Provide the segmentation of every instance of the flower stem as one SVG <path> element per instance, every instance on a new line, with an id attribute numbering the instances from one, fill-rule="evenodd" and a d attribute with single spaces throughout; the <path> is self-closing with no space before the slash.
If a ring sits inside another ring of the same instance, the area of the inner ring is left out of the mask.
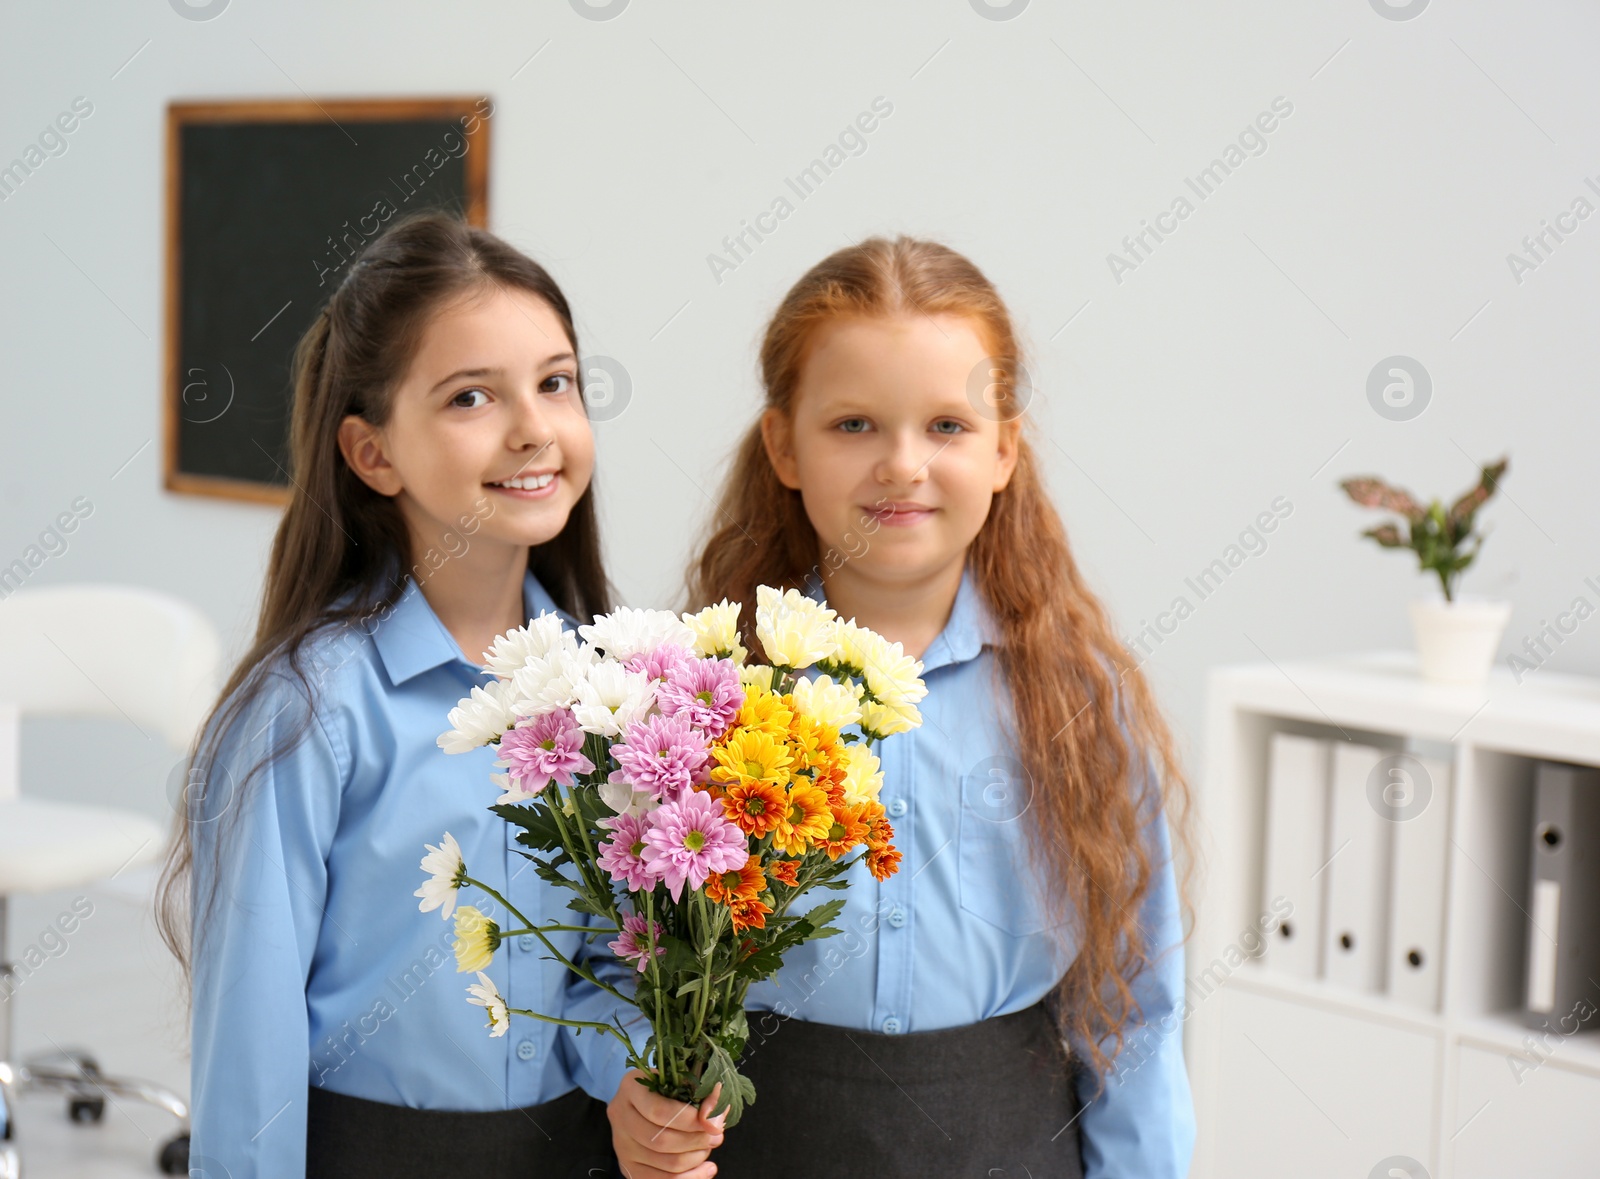
<path id="1" fill-rule="evenodd" d="M 556 924 L 547 924 L 537 928 L 547 932 L 578 932 L 588 934 L 616 934 L 622 932 L 617 928 Z M 537 929 L 531 928 L 505 930 L 501 932 L 502 939 L 525 934 L 537 933 Z"/>
<path id="2" fill-rule="evenodd" d="M 482 889 L 497 900 L 527 925 L 527 931 L 538 937 L 545 947 L 554 957 L 575 974 L 616 998 L 625 1002 L 632 1002 L 629 998 L 614 987 L 602 980 L 589 968 L 572 960 L 555 947 L 540 927 L 534 925 L 511 905 L 500 893 L 479 881 L 469 876 L 464 878 L 466 882 Z"/>

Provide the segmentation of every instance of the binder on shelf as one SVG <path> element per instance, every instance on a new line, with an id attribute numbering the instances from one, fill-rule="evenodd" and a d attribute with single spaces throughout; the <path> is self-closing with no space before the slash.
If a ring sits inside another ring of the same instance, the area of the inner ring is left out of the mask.
<path id="1" fill-rule="evenodd" d="M 1396 781 L 1397 790 L 1409 792 L 1412 802 L 1399 795 L 1393 796 L 1391 889 L 1389 903 L 1388 993 L 1398 1001 L 1431 1011 L 1439 1009 L 1447 884 L 1449 827 L 1452 796 L 1452 766 L 1444 759 L 1409 755 L 1394 759 L 1388 770 L 1405 781 Z"/>
<path id="2" fill-rule="evenodd" d="M 1374 747 L 1342 742 L 1333 745 L 1327 862 L 1327 903 L 1324 944 L 1324 978 L 1341 986 L 1369 993 L 1380 993 L 1384 986 L 1392 822 L 1369 798 L 1369 783 L 1384 754 Z"/>
<path id="3" fill-rule="evenodd" d="M 1600 1005 L 1600 992 L 1593 980 L 1600 979 L 1600 769 L 1542 761 L 1536 767 L 1532 839 L 1525 1014 L 1527 1025 L 1540 1028 L 1570 1019 L 1581 1000 Z"/>
<path id="4" fill-rule="evenodd" d="M 1288 901 L 1288 912 L 1268 939 L 1264 957 L 1267 967 L 1306 979 L 1320 976 L 1324 897 L 1326 846 L 1330 743 L 1325 740 L 1279 732 L 1272 735 L 1269 751 L 1265 860 L 1261 913 L 1278 913 Z"/>

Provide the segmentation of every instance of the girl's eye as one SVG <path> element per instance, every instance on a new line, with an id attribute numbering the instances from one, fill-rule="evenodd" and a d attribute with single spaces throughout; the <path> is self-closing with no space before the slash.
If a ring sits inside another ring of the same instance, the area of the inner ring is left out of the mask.
<path id="1" fill-rule="evenodd" d="M 846 419 L 838 423 L 837 428 L 847 433 L 860 433 L 865 431 L 867 427 L 867 421 L 863 418 L 858 417 Z"/>
<path id="2" fill-rule="evenodd" d="M 965 425 L 958 421 L 951 419 L 945 419 L 935 423 L 933 427 L 935 432 L 953 435 L 966 429 Z"/>
<path id="3" fill-rule="evenodd" d="M 560 372 L 546 377 L 541 383 L 540 388 L 541 392 L 549 394 L 559 394 L 563 395 L 570 391 L 572 384 L 572 378 L 570 373 Z"/>
<path id="4" fill-rule="evenodd" d="M 479 388 L 463 389 L 452 398 L 451 405 L 462 408 L 477 408 L 487 402 L 487 395 L 485 391 Z M 476 398 L 481 399 L 469 403 L 465 399 Z"/>

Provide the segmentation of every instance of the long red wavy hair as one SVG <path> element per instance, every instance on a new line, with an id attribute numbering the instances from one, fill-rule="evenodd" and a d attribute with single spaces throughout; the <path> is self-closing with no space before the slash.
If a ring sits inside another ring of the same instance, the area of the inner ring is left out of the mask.
<path id="1" fill-rule="evenodd" d="M 1014 750 L 1033 783 L 1032 869 L 1061 934 L 1076 940 L 1076 957 L 1053 995 L 1062 1029 L 1090 1051 L 1092 1068 L 1101 1080 L 1124 1045 L 1125 1028 L 1140 1016 L 1130 984 L 1155 956 L 1137 917 L 1158 870 L 1146 825 L 1156 804 L 1164 805 L 1180 872 L 1181 907 L 1189 928 L 1192 837 L 1189 831 L 1190 793 L 1170 733 L 1143 674 L 1113 630 L 1105 608 L 1086 583 L 1074 558 L 1061 520 L 1045 489 L 1023 417 L 1016 468 L 1007 488 L 998 494 L 967 558 L 1000 635 L 997 664 L 1012 705 Z M 1018 406 L 1023 361 L 1009 313 L 992 284 L 970 260 L 937 242 L 875 237 L 833 253 L 805 274 L 787 294 L 768 326 L 759 357 L 767 407 L 790 415 L 809 346 L 820 328 L 841 318 L 956 313 L 976 320 L 995 361 L 995 405 Z M 822 557 L 820 542 L 797 492 L 784 487 L 771 466 L 757 424 L 742 438 L 722 490 L 708 540 L 686 576 L 692 608 L 725 599 L 753 604 L 757 585 L 803 588 Z"/>

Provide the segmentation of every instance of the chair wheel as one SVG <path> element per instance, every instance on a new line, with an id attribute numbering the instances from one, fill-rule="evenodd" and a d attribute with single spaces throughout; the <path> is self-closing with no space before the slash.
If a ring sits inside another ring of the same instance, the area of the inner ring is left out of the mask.
<path id="1" fill-rule="evenodd" d="M 94 1097 L 72 1097 L 68 1099 L 68 1114 L 71 1121 L 82 1124 L 97 1123 L 103 1120 L 105 1109 L 105 1098 L 96 1096 Z"/>
<path id="2" fill-rule="evenodd" d="M 158 1167 L 163 1174 L 172 1175 L 188 1175 L 190 1171 L 190 1135 L 182 1134 L 169 1140 L 161 1147 L 158 1158 Z"/>

